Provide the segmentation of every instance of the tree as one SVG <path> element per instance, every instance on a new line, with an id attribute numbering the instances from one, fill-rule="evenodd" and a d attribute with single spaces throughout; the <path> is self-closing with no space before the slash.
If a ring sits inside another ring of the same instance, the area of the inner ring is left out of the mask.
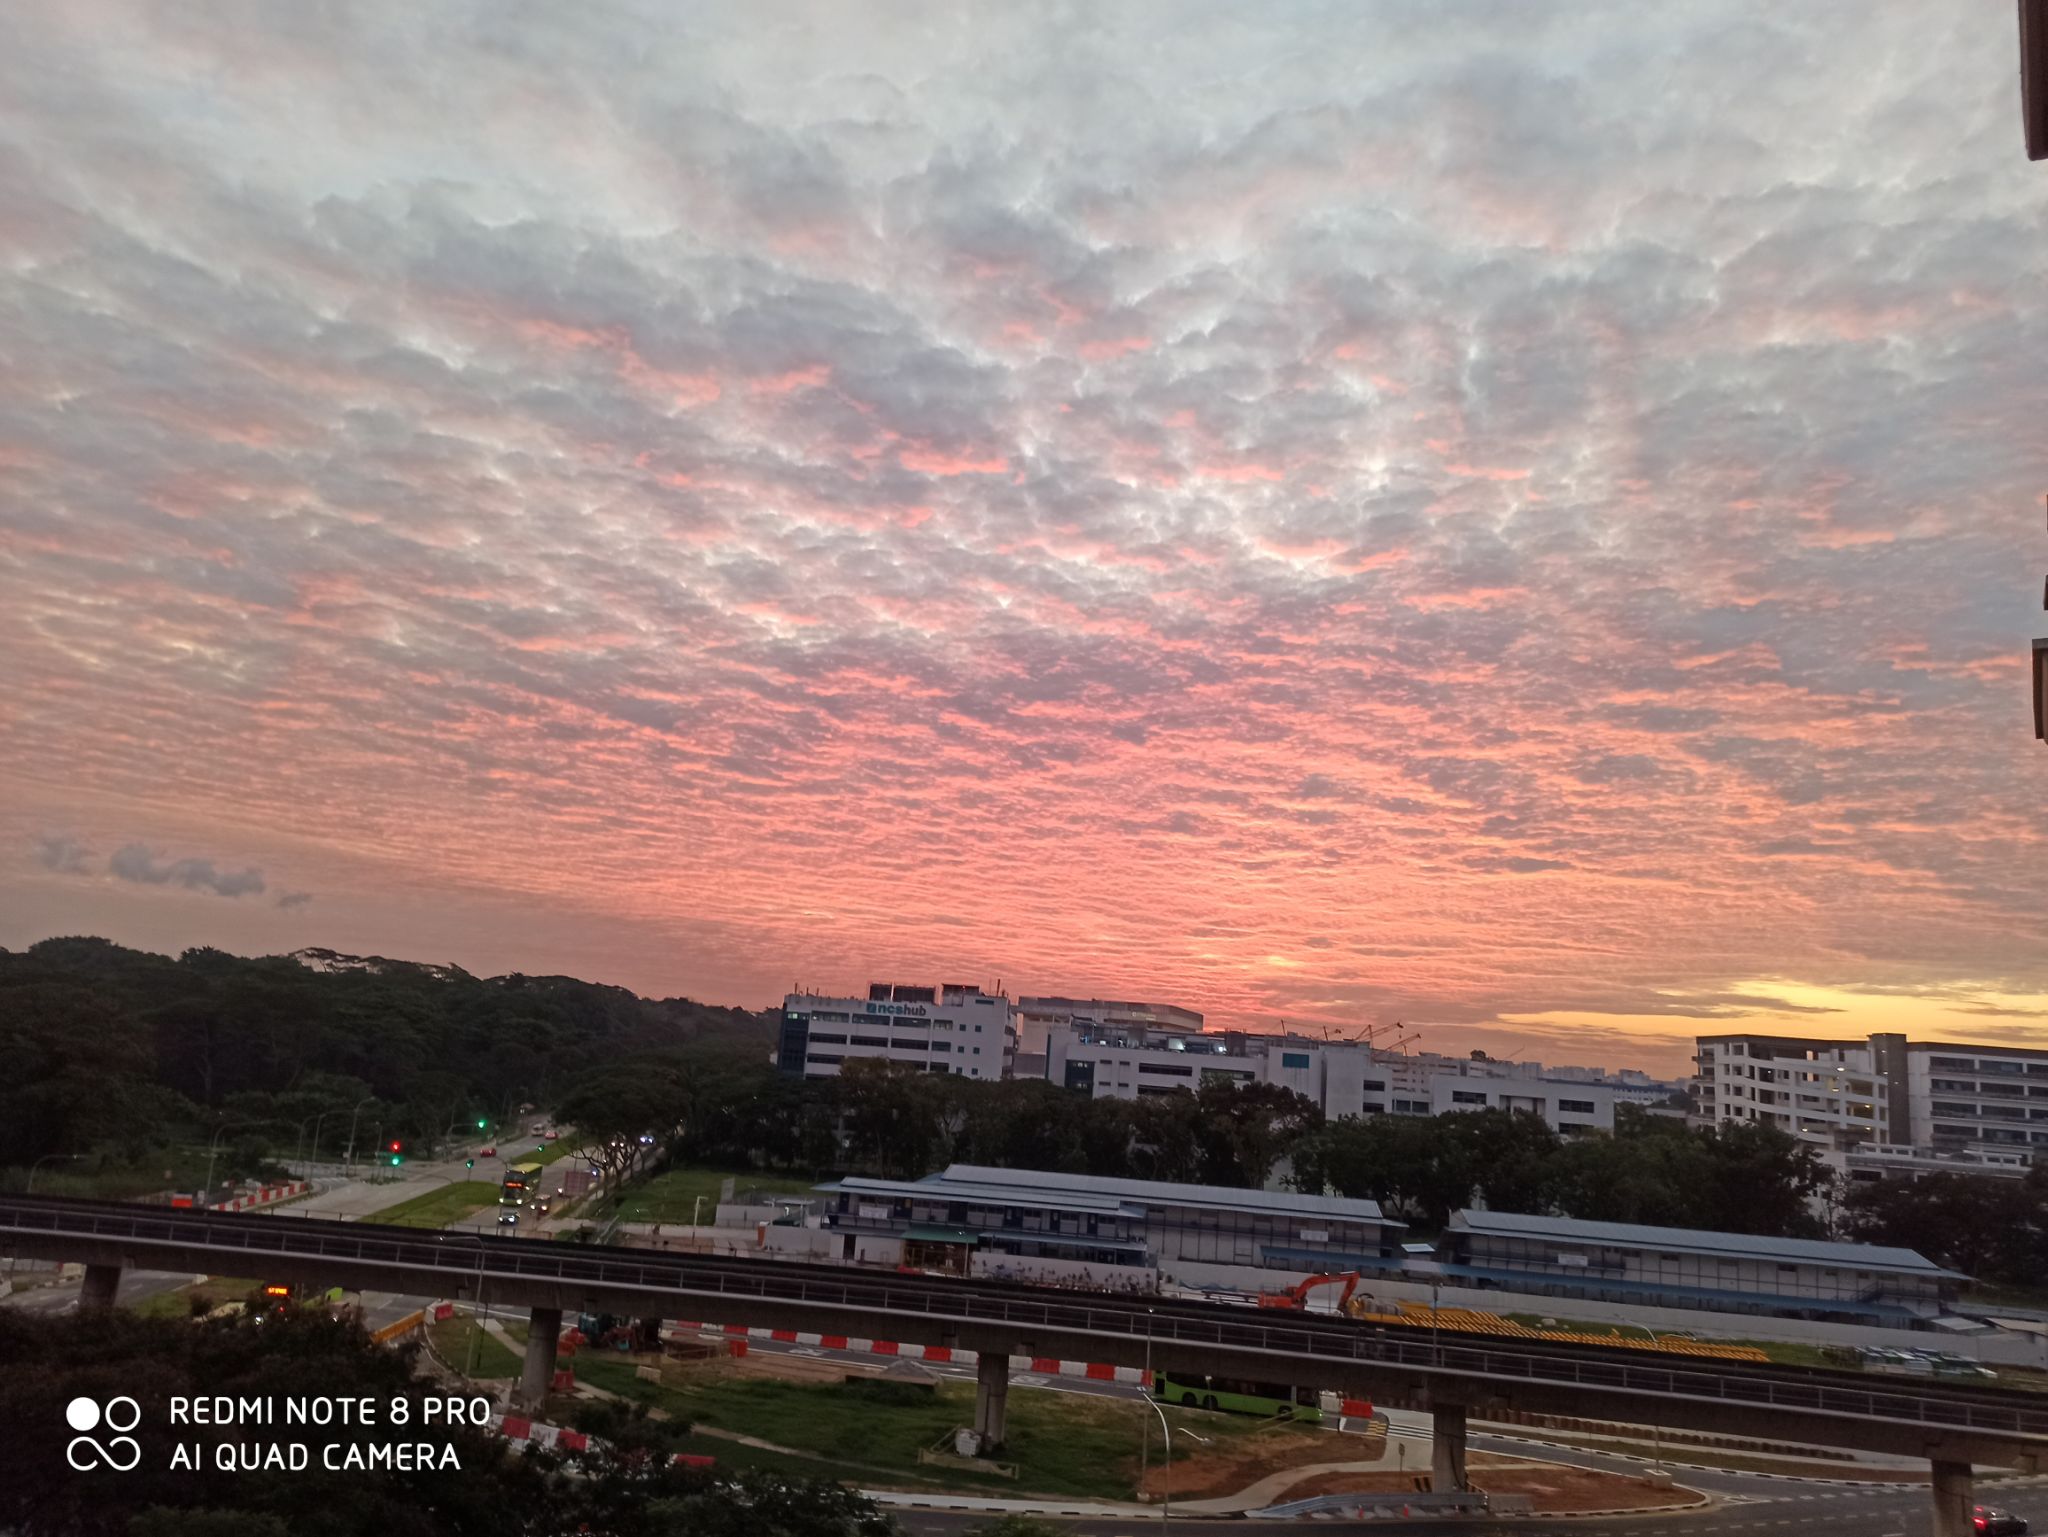
<path id="1" fill-rule="evenodd" d="M 617 1178 L 638 1164 L 646 1149 L 639 1139 L 648 1134 L 663 1142 L 680 1135 L 686 1090 L 683 1072 L 673 1062 L 645 1061 L 610 1066 L 586 1077 L 557 1104 L 557 1121 L 574 1128 L 576 1150 L 608 1179 Z"/>
<path id="2" fill-rule="evenodd" d="M 1322 1110 L 1313 1099 L 1279 1085 L 1259 1082 L 1240 1082 L 1220 1076 L 1206 1077 L 1194 1095 L 1196 1136 L 1199 1160 L 1197 1178 L 1202 1183 L 1253 1189 L 1263 1188 L 1276 1162 L 1305 1136 L 1323 1124 Z"/>

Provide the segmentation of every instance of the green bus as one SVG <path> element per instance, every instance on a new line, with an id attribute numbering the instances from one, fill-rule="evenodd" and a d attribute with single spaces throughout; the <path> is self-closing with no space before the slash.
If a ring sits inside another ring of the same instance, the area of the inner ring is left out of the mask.
<path id="1" fill-rule="evenodd" d="M 1320 1393 L 1314 1389 L 1251 1382 L 1239 1379 L 1201 1375 L 1170 1376 L 1162 1371 L 1153 1375 L 1152 1396 L 1159 1401 L 1192 1407 L 1271 1418 L 1287 1418 L 1314 1423 L 1321 1420 Z"/>
<path id="2" fill-rule="evenodd" d="M 501 1195 L 501 1205 L 523 1205 L 530 1195 L 537 1195 L 543 1164 L 536 1162 L 527 1162 L 516 1165 L 509 1170 L 504 1180 Z"/>

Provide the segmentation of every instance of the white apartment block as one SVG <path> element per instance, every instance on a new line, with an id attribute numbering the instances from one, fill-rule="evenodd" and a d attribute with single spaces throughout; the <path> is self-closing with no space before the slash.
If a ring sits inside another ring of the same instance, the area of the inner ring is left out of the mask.
<path id="1" fill-rule="evenodd" d="M 933 986 L 873 983 L 865 997 L 829 997 L 800 991 L 785 996 L 776 1064 L 784 1071 L 809 1077 L 837 1076 L 846 1061 L 878 1059 L 979 1080 L 1009 1078 L 1018 1046 L 1013 1004 L 1007 997 L 956 983 Z"/>
<path id="2" fill-rule="evenodd" d="M 1048 1031 L 1045 1074 L 1048 1080 L 1099 1098 L 1131 1098 L 1199 1088 L 1205 1081 L 1264 1082 L 1294 1090 L 1317 1102 L 1327 1118 L 1383 1114 L 1427 1116 L 1483 1108 L 1501 1108 L 1533 1112 L 1564 1133 L 1613 1129 L 1615 1096 L 1612 1085 L 1557 1081 L 1519 1070 L 1526 1065 L 1407 1055 L 1374 1048 L 1364 1042 L 1335 1042 L 1234 1031 L 1203 1033 L 1128 1024 L 1120 1027 L 1057 1026 Z"/>
<path id="3" fill-rule="evenodd" d="M 1697 1038 L 1696 1113 L 1706 1123 L 1753 1121 L 1774 1125 L 1831 1154 L 1867 1153 L 1874 1148 L 2026 1155 L 2048 1145 L 2048 1051 L 2027 1048 L 1909 1041 L 1903 1034 L 1880 1032 L 1861 1041 L 1745 1034 Z"/>

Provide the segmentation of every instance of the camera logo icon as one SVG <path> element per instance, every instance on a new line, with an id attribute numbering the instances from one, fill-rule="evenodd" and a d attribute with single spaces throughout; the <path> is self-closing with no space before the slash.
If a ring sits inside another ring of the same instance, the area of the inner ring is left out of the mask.
<path id="1" fill-rule="evenodd" d="M 79 1434 L 67 1446 L 67 1459 L 73 1470 L 86 1471 L 101 1466 L 118 1471 L 131 1471 L 139 1465 L 142 1452 L 138 1442 L 125 1432 L 134 1430 L 141 1418 L 139 1403 L 131 1397 L 119 1396 L 108 1400 L 104 1408 L 91 1397 L 75 1397 L 65 1408 L 67 1424 Z M 88 1433 L 101 1428 L 116 1433 L 103 1442 Z"/>

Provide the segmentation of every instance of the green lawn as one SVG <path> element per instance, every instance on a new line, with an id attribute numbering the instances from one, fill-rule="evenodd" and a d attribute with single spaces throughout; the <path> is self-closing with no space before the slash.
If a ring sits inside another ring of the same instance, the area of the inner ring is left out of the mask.
<path id="1" fill-rule="evenodd" d="M 501 1193 L 501 1185 L 478 1181 L 444 1185 L 379 1211 L 362 1220 L 391 1225 L 418 1228 L 442 1228 L 488 1206 L 496 1206 Z"/>
<path id="2" fill-rule="evenodd" d="M 183 1319 L 193 1316 L 194 1299 L 203 1300 L 209 1309 L 228 1302 L 244 1301 L 253 1293 L 259 1292 L 265 1283 L 255 1279 L 219 1277 L 209 1277 L 205 1281 L 148 1297 L 135 1306 L 132 1311 L 143 1317 Z"/>
<path id="3" fill-rule="evenodd" d="M 467 1371 L 474 1337 L 476 1354 L 475 1376 L 480 1379 L 505 1379 L 519 1377 L 523 1364 L 519 1356 L 487 1331 L 480 1331 L 467 1316 L 458 1315 L 429 1325 L 429 1335 L 433 1348 L 443 1361 L 459 1371 Z"/>
<path id="4" fill-rule="evenodd" d="M 619 1198 L 618 1215 L 624 1222 L 690 1225 L 702 1196 L 701 1223 L 711 1225 L 724 1180 L 735 1179 L 740 1190 L 755 1189 L 795 1195 L 811 1194 L 816 1180 L 756 1174 L 739 1171 L 689 1168 L 671 1170 L 628 1188 Z"/>
<path id="5" fill-rule="evenodd" d="M 819 1385 L 703 1374 L 682 1374 L 684 1385 L 659 1387 L 637 1380 L 633 1359 L 592 1352 L 573 1359 L 579 1380 L 701 1426 L 733 1431 L 827 1459 L 845 1469 L 991 1494 L 1113 1499 L 1132 1499 L 1144 1426 L 1157 1423 L 1151 1408 L 1136 1400 L 1019 1389 L 1008 1396 L 1008 1442 L 999 1460 L 1018 1466 L 1018 1479 L 919 1464 L 917 1454 L 973 1422 L 974 1387 L 944 1382 L 934 1390 L 872 1379 Z M 1280 1440 L 1328 1435 L 1310 1427 L 1272 1426 L 1233 1416 L 1169 1409 L 1178 1448 L 1182 1431 L 1191 1429 L 1211 1442 L 1255 1434 Z M 744 1449 L 704 1436 L 704 1450 L 724 1460 Z"/>

